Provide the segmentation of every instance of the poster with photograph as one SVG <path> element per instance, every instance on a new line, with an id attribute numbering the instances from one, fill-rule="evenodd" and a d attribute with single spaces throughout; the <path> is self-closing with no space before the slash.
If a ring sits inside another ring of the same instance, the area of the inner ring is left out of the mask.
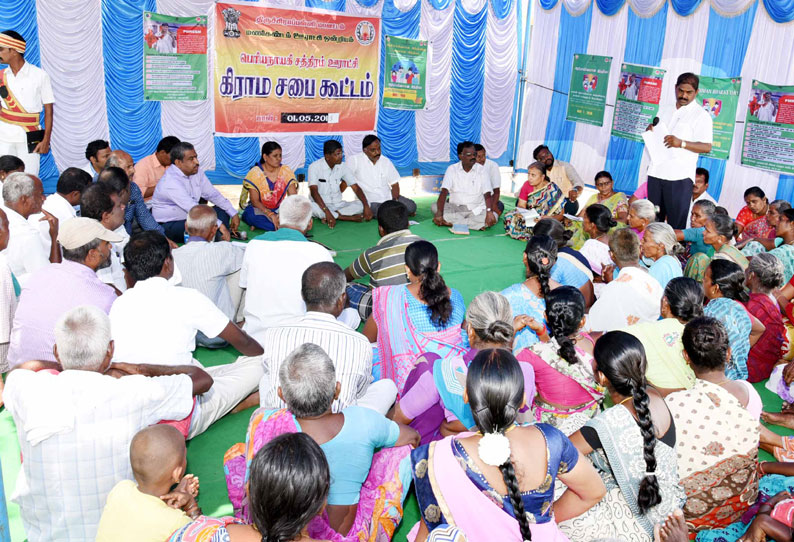
<path id="1" fill-rule="evenodd" d="M 567 108 L 566 120 L 599 126 L 603 126 L 607 90 L 612 57 L 581 54 L 574 54 Z"/>
<path id="2" fill-rule="evenodd" d="M 424 40 L 416 40 L 391 36 L 385 36 L 385 67 L 383 77 L 383 86 L 382 106 L 386 108 L 418 110 L 426 108 L 427 102 L 426 97 L 428 54 L 428 42 Z"/>
<path id="3" fill-rule="evenodd" d="M 794 86 L 779 86 L 766 84 L 754 79 L 748 103 L 741 159 L 743 165 L 794 175 Z"/>
<path id="4" fill-rule="evenodd" d="M 666 71 L 659 68 L 628 64 L 623 64 L 621 68 L 611 134 L 620 137 L 639 142 L 643 141 L 642 134 L 658 112 L 663 80 Z"/>
<path id="5" fill-rule="evenodd" d="M 144 100 L 153 101 L 182 100 L 203 100 L 207 98 L 207 15 L 202 15 L 191 17 L 176 17 L 145 11 L 143 17 L 144 81 Z"/>
<path id="6" fill-rule="evenodd" d="M 704 76 L 699 76 L 700 80 L 699 91 L 695 99 L 701 104 L 706 112 L 711 116 L 713 124 L 713 138 L 712 151 L 705 156 L 725 160 L 729 159 L 730 149 L 732 144 L 741 83 L 741 78 L 716 78 Z"/>

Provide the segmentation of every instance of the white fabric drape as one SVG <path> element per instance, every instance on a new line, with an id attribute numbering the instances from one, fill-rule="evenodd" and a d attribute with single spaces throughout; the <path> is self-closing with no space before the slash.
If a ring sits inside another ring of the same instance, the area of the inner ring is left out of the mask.
<path id="1" fill-rule="evenodd" d="M 687 72 L 700 73 L 707 36 L 710 10 L 707 2 L 702 2 L 695 12 L 689 16 L 683 17 L 677 14 L 674 9 L 668 9 L 666 26 L 665 39 L 660 67 L 667 70 L 663 81 L 660 106 L 672 106 L 675 102 L 675 83 L 679 74 Z M 639 171 L 638 185 L 647 180 L 647 170 L 649 163 L 649 154 L 644 151 Z"/>
<path id="2" fill-rule="evenodd" d="M 402 12 L 408 11 L 408 10 L 412 9 L 418 0 L 394 0 L 394 4 L 397 9 Z M 347 0 L 350 1 L 356 1 L 354 0 Z"/>
<path id="3" fill-rule="evenodd" d="M 301 134 L 275 133 L 259 137 L 260 148 L 266 141 L 276 141 L 282 148 L 282 164 L 286 165 L 294 171 L 299 168 L 304 167 L 305 163 L 305 137 Z"/>
<path id="4" fill-rule="evenodd" d="M 539 2 L 535 0 L 535 13 L 526 78 L 523 109 L 523 117 L 521 121 L 519 158 L 515 168 L 525 169 L 533 160 L 532 152 L 537 145 L 544 144 L 547 120 L 551 102 L 555 71 L 558 34 L 562 0 L 554 8 L 548 11 L 541 8 Z"/>
<path id="5" fill-rule="evenodd" d="M 570 14 L 575 17 L 581 15 L 587 10 L 591 3 L 591 0 L 567 0 L 563 4 Z"/>
<path id="6" fill-rule="evenodd" d="M 109 132 L 103 71 L 103 60 L 101 6 L 99 0 L 81 3 L 79 8 L 59 0 L 39 0 L 36 7 L 42 67 L 50 76 L 56 101 L 54 108 L 55 121 L 51 138 L 51 146 L 58 170 L 85 163 L 85 147 L 88 142 L 97 139 L 109 140 Z"/>
<path id="7" fill-rule="evenodd" d="M 609 17 L 594 8 L 592 15 L 591 30 L 586 53 L 593 55 L 611 56 L 612 59 L 606 96 L 608 105 L 605 109 L 604 121 L 601 127 L 580 123 L 576 125 L 575 137 L 570 161 L 585 182 L 589 184 L 593 182 L 596 174 L 604 168 L 614 112 L 614 102 L 625 45 L 629 7 L 625 4 L 616 15 Z"/>
<path id="8" fill-rule="evenodd" d="M 705 5 L 707 10 L 709 5 L 713 6 L 716 11 L 724 16 L 736 16 L 747 10 L 755 0 L 712 0 L 704 1 L 698 9 Z M 638 16 L 645 18 L 653 16 L 663 5 L 668 0 L 626 0 Z M 572 16 L 576 16 L 585 12 L 590 5 L 592 0 L 559 0 Z M 462 0 L 465 6 L 467 0 Z M 478 0 L 468 0 L 470 2 L 475 2 Z"/>
<path id="9" fill-rule="evenodd" d="M 427 93 L 428 105 L 426 109 L 416 112 L 417 147 L 419 162 L 449 161 L 450 137 L 449 123 L 450 113 L 450 93 L 452 50 L 452 39 L 455 2 L 451 2 L 445 10 L 435 10 L 427 0 L 422 0 L 421 8 L 420 37 L 429 41 L 429 63 L 428 70 L 429 76 Z"/>
<path id="10" fill-rule="evenodd" d="M 517 30 L 516 22 L 517 2 L 513 2 L 513 7 L 507 17 L 501 20 L 497 18 L 490 3 L 487 22 L 485 70 L 481 133 L 480 141 L 489 156 L 496 157 L 501 156 L 507 149 L 511 128 L 507 112 L 512 111 L 516 90 L 517 58 Z"/>
<path id="11" fill-rule="evenodd" d="M 775 198 L 779 173 L 746 167 L 740 164 L 740 158 L 745 126 L 744 122 L 753 79 L 780 85 L 794 85 L 794 65 L 788 52 L 794 50 L 794 28 L 791 24 L 779 24 L 774 22 L 760 6 L 756 12 L 753 30 L 747 50 L 742 70 L 742 83 L 737 113 L 737 118 L 740 122 L 736 124 L 730 158 L 726 165 L 725 175 L 719 203 L 728 209 L 732 216 L 736 215 L 743 205 L 743 193 L 749 186 L 760 186 L 771 200 Z"/>
<path id="12" fill-rule="evenodd" d="M 477 14 L 481 12 L 485 4 L 489 0 L 461 0 L 461 4 L 464 10 L 471 14 Z"/>
<path id="13" fill-rule="evenodd" d="M 717 12 L 725 16 L 736 16 L 746 11 L 755 0 L 711 0 L 711 4 Z"/>
<path id="14" fill-rule="evenodd" d="M 216 166 L 216 161 L 214 139 L 214 127 L 212 107 L 213 84 L 214 78 L 212 72 L 208 72 L 208 99 L 199 101 L 161 101 L 161 122 L 163 136 L 173 135 L 184 141 L 192 143 L 196 149 L 203 170 L 214 170 Z M 191 16 L 208 14 L 214 4 L 213 0 L 158 0 L 157 7 L 159 12 L 175 16 Z"/>

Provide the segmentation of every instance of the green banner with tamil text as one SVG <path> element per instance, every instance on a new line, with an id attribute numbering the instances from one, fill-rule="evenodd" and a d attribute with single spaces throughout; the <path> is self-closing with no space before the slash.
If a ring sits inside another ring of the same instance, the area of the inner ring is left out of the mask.
<path id="1" fill-rule="evenodd" d="M 754 79 L 748 103 L 741 159 L 743 165 L 794 175 L 794 86 L 779 86 L 766 84 Z"/>
<path id="2" fill-rule="evenodd" d="M 663 80 L 665 70 L 653 67 L 628 64 L 623 63 L 621 67 L 621 72 L 617 90 L 617 96 L 611 134 L 620 137 L 643 143 L 642 134 L 658 112 Z"/>
<path id="3" fill-rule="evenodd" d="M 428 42 L 424 40 L 418 40 L 389 36 L 385 36 L 385 44 L 384 83 L 383 87 L 382 106 L 386 108 L 399 109 L 420 110 L 425 108 L 427 104 L 426 93 L 428 57 Z"/>
<path id="4" fill-rule="evenodd" d="M 741 82 L 741 78 L 716 78 L 704 76 L 700 76 L 699 92 L 696 98 L 706 111 L 712 117 L 713 125 L 713 138 L 712 151 L 705 156 L 719 159 L 728 160 L 733 138 Z"/>
<path id="5" fill-rule="evenodd" d="M 566 120 L 599 126 L 603 125 L 604 114 L 606 102 L 606 96 L 612 57 L 582 54 L 574 54 L 567 108 Z"/>

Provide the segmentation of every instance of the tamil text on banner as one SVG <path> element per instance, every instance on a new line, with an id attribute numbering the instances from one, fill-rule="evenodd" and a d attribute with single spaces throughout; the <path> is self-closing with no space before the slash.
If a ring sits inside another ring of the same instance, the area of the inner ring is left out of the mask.
<path id="1" fill-rule="evenodd" d="M 778 86 L 765 84 L 754 80 L 747 111 L 741 159 L 741 164 L 794 175 L 794 86 Z"/>
<path id="2" fill-rule="evenodd" d="M 603 125 L 607 89 L 612 57 L 581 54 L 574 54 L 567 108 L 566 120 L 584 123 L 599 126 Z"/>
<path id="3" fill-rule="evenodd" d="M 154 101 L 179 100 L 203 100 L 207 98 L 207 16 L 175 17 L 146 11 L 144 15 L 144 99 Z"/>
<path id="4" fill-rule="evenodd" d="M 611 134 L 642 143 L 642 134 L 652 122 L 658 111 L 663 79 L 666 70 L 652 67 L 628 64 L 622 64 L 618 86 Z"/>
<path id="5" fill-rule="evenodd" d="M 741 78 L 716 78 L 704 76 L 700 76 L 699 92 L 696 98 L 713 120 L 713 138 L 712 151 L 705 156 L 719 159 L 728 160 L 734 133 L 735 121 L 741 83 Z"/>
<path id="6" fill-rule="evenodd" d="M 290 9 L 257 5 L 218 3 L 215 8 L 214 33 L 214 104 L 216 133 L 220 135 L 260 135 L 277 132 L 298 132 L 312 134 L 373 131 L 377 122 L 380 42 L 380 19 L 373 17 L 356 17 L 309 9 Z"/>
<path id="7" fill-rule="evenodd" d="M 426 96 L 428 53 L 427 41 L 410 39 L 391 36 L 385 36 L 385 65 L 383 77 L 383 90 L 382 103 L 383 107 L 397 109 L 423 109 L 427 106 Z"/>

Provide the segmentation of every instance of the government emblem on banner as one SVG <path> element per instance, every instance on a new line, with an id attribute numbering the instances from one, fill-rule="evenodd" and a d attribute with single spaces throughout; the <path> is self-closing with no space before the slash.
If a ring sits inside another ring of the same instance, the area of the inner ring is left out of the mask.
<path id="1" fill-rule="evenodd" d="M 225 9 L 221 13 L 225 22 L 225 28 L 223 32 L 223 37 L 233 38 L 237 38 L 241 36 L 238 26 L 239 19 L 241 14 L 239 10 L 230 7 Z"/>

